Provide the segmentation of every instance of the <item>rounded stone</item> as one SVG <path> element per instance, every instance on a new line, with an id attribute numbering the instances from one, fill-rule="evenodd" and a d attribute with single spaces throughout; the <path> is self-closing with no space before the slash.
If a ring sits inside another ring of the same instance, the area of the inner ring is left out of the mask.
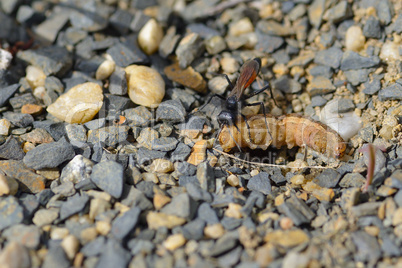
<path id="1" fill-rule="evenodd" d="M 163 244 L 167 250 L 173 251 L 178 248 L 179 248 L 185 244 L 186 242 L 186 240 L 182 233 L 178 233 L 170 236 L 165 240 Z"/>
<path id="2" fill-rule="evenodd" d="M 351 26 L 347 31 L 345 37 L 345 44 L 346 50 L 350 50 L 358 52 L 359 51 L 363 48 L 366 40 L 363 34 L 363 33 L 362 29 L 358 26 Z"/>
<path id="3" fill-rule="evenodd" d="M 148 107 L 154 108 L 158 106 L 161 102 L 165 94 L 165 83 L 161 75 L 155 70 L 149 67 L 135 65 L 131 65 L 125 68 L 128 85 L 128 94 L 131 100 L 136 104 Z"/>
<path id="4" fill-rule="evenodd" d="M 97 80 L 102 80 L 106 79 L 114 72 L 115 68 L 116 65 L 114 61 L 110 60 L 105 60 L 98 68 L 95 76 Z"/>
<path id="5" fill-rule="evenodd" d="M 1 174 L 0 175 L 0 196 L 7 195 L 14 195 L 17 193 L 18 189 L 18 183 L 14 178 Z"/>
<path id="6" fill-rule="evenodd" d="M 230 36 L 239 36 L 243 34 L 249 33 L 254 31 L 254 27 L 251 21 L 248 17 L 246 17 L 230 25 L 229 30 L 229 32 L 228 30 Z"/>
<path id="7" fill-rule="evenodd" d="M 0 135 L 2 135 L 7 136 L 9 133 L 11 126 L 11 122 L 8 120 L 4 118 L 2 119 L 0 119 Z"/>
<path id="8" fill-rule="evenodd" d="M 92 120 L 99 111 L 102 106 L 103 102 L 103 95 L 101 86 L 98 85 L 98 84 L 91 82 L 80 84 L 72 88 L 66 93 L 61 96 L 52 104 L 47 108 L 48 112 L 57 118 L 71 124 L 76 123 L 80 124 L 88 122 Z"/>
<path id="9" fill-rule="evenodd" d="M 45 84 L 45 82 L 46 76 L 42 69 L 38 67 L 30 65 L 26 69 L 26 79 L 31 88 L 34 89 L 38 87 L 46 85 Z"/>
<path id="10" fill-rule="evenodd" d="M 163 38 L 163 29 L 155 19 L 150 19 L 143 27 L 140 31 L 138 37 L 138 43 L 142 50 L 148 55 L 150 55 L 154 53 L 158 50 L 160 44 Z"/>
<path id="11" fill-rule="evenodd" d="M 65 237 L 61 243 L 61 245 L 65 252 L 68 258 L 71 260 L 74 258 L 79 249 L 79 244 L 80 246 L 79 240 L 73 235 L 69 235 Z"/>

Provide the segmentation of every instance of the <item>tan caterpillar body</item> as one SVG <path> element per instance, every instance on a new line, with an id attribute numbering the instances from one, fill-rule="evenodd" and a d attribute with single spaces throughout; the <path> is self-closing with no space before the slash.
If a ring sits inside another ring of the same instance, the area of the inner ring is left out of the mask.
<path id="1" fill-rule="evenodd" d="M 236 147 L 236 143 L 242 148 L 247 147 L 254 149 L 261 149 L 266 150 L 271 145 L 277 148 L 287 145 L 289 149 L 295 146 L 306 146 L 330 157 L 338 158 L 342 157 L 346 149 L 346 144 L 338 133 L 333 130 L 329 127 L 319 122 L 303 117 L 299 115 L 291 114 L 277 118 L 269 115 L 260 114 L 247 117 L 247 121 L 250 127 L 250 133 L 251 141 L 250 141 L 247 127 L 245 121 L 240 118 L 236 124 L 240 130 L 240 133 L 235 126 L 224 126 L 218 138 L 223 150 L 227 152 Z M 266 130 L 268 125 L 269 132 Z"/>

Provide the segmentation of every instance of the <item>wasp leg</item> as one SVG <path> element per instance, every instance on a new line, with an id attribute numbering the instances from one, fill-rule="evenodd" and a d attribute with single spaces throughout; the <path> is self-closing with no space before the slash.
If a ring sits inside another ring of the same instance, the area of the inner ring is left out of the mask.
<path id="1" fill-rule="evenodd" d="M 241 116 L 245 122 L 247 128 L 248 134 L 248 139 L 251 144 L 253 142 L 251 138 L 250 126 L 249 125 L 247 119 L 245 115 L 240 113 Z"/>
<path id="2" fill-rule="evenodd" d="M 244 99 L 248 99 L 254 96 L 259 94 L 269 88 L 271 96 L 274 101 L 275 105 L 278 106 L 278 105 L 273 95 L 273 92 L 271 87 L 270 84 L 269 84 L 264 87 L 251 93 L 248 95 L 244 95 Z"/>
<path id="3" fill-rule="evenodd" d="M 234 87 L 234 86 L 227 75 L 226 74 L 222 74 L 226 79 L 228 83 L 232 90 Z"/>
<path id="4" fill-rule="evenodd" d="M 263 112 L 266 126 L 268 132 L 270 136 L 271 140 L 273 140 L 273 138 L 271 134 L 268 126 L 267 119 L 266 119 L 267 117 L 264 104 L 261 102 L 257 102 L 255 103 L 248 103 L 244 105 L 249 106 L 255 106 L 260 105 L 261 108 Z"/>

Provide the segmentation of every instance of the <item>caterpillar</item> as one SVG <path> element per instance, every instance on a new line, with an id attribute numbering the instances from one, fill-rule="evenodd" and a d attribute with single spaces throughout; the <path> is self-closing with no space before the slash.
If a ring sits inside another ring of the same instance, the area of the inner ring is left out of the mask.
<path id="1" fill-rule="evenodd" d="M 335 131 L 329 127 L 319 122 L 294 114 L 290 114 L 276 118 L 270 115 L 260 114 L 246 117 L 247 124 L 240 116 L 236 125 L 224 125 L 220 132 L 218 138 L 222 148 L 226 153 L 235 147 L 255 149 L 261 149 L 265 150 L 271 145 L 277 148 L 287 145 L 288 149 L 298 146 L 306 146 L 322 154 L 335 158 L 342 158 L 346 149 L 346 144 L 340 135 Z M 248 130 L 247 122 L 249 126 Z"/>

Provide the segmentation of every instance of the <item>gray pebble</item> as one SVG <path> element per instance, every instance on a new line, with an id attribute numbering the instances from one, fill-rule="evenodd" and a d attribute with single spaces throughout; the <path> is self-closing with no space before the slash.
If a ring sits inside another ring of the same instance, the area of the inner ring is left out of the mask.
<path id="1" fill-rule="evenodd" d="M 147 61 L 147 57 L 137 46 L 134 50 L 130 47 L 126 46 L 126 45 L 121 43 L 117 43 L 108 49 L 107 52 L 113 59 L 117 65 L 124 68 L 132 64 L 139 63 L 144 63 Z"/>
<path id="2" fill-rule="evenodd" d="M 311 98 L 311 103 L 312 107 L 321 107 L 325 105 L 328 101 L 328 100 L 324 98 L 320 95 L 316 95 Z"/>
<path id="3" fill-rule="evenodd" d="M 116 95 L 123 95 L 127 94 L 127 83 L 126 74 L 123 68 L 119 67 L 116 67 L 109 80 L 109 88 L 108 88 L 110 93 Z"/>
<path id="4" fill-rule="evenodd" d="M 153 209 L 153 205 L 151 201 L 149 201 L 142 191 L 136 188 L 132 187 L 125 187 L 125 192 L 122 199 L 121 203 L 129 207 L 134 207 L 132 206 L 138 207 L 141 211 L 151 210 Z M 127 192 L 127 188 L 129 188 L 128 193 Z"/>
<path id="5" fill-rule="evenodd" d="M 341 176 L 336 170 L 332 169 L 325 169 L 324 171 L 315 178 L 314 177 L 313 182 L 317 184 L 322 187 L 331 188 L 335 188 L 338 183 L 341 177 Z"/>
<path id="6" fill-rule="evenodd" d="M 168 214 L 173 215 L 191 220 L 194 216 L 197 210 L 198 206 L 197 202 L 196 202 L 191 198 L 189 194 L 185 193 L 176 196 L 172 198 L 171 202 L 161 209 L 161 212 L 164 213 Z"/>
<path id="7" fill-rule="evenodd" d="M 204 52 L 205 48 L 205 47 L 204 43 L 202 39 L 199 34 L 193 33 L 189 33 L 191 34 L 186 35 L 178 45 L 176 49 L 176 55 L 178 59 L 179 63 L 179 66 L 183 69 L 187 68 L 192 62 Z"/>
<path id="8" fill-rule="evenodd" d="M 182 122 L 185 120 L 186 112 L 181 102 L 173 100 L 169 100 L 161 103 L 158 107 L 156 111 L 156 120 L 160 120 L 165 121 L 176 123 L 178 122 Z"/>
<path id="9" fill-rule="evenodd" d="M 40 229 L 36 226 L 35 225 L 31 225 L 17 224 L 5 230 L 2 235 L 10 242 L 13 241 L 17 242 L 26 247 L 30 249 L 37 249 L 40 243 L 41 234 Z"/>
<path id="10" fill-rule="evenodd" d="M 210 256 L 215 257 L 220 255 L 231 250 L 237 246 L 238 242 L 238 241 L 231 233 L 227 233 L 218 239 L 209 253 Z"/>
<path id="11" fill-rule="evenodd" d="M 298 198 L 294 195 L 292 195 L 291 198 L 287 199 L 284 203 L 279 206 L 278 209 L 281 213 L 284 213 L 287 217 L 291 218 L 295 225 L 299 226 L 306 223 L 310 223 L 310 222 L 315 216 L 314 212 L 308 207 L 304 201 Z"/>
<path id="12" fill-rule="evenodd" d="M 271 193 L 271 184 L 269 179 L 269 175 L 265 172 L 260 172 L 260 173 L 250 178 L 249 182 L 248 180 L 247 188 L 250 190 L 258 191 L 266 195 L 272 194 Z"/>
<path id="13" fill-rule="evenodd" d="M 113 161 L 105 161 L 99 163 L 94 166 L 92 172 L 91 176 L 91 180 L 101 189 L 110 194 L 116 198 L 120 198 L 122 194 L 123 188 L 123 170 L 122 166 L 118 163 Z"/>
<path id="14" fill-rule="evenodd" d="M 95 239 L 84 245 L 81 251 L 85 257 L 90 257 L 100 255 L 104 250 L 106 242 L 106 238 L 103 236 L 99 236 L 95 238 Z"/>
<path id="15" fill-rule="evenodd" d="M 376 56 L 368 57 L 360 56 L 357 52 L 351 51 L 345 51 L 347 52 L 343 53 L 340 69 L 344 71 L 351 70 L 355 70 L 365 68 L 377 67 L 380 62 L 380 59 Z"/>
<path id="16" fill-rule="evenodd" d="M 12 136 L 9 136 L 4 143 L 0 145 L 0 158 L 5 159 L 17 160 L 21 160 L 24 158 L 25 154 L 21 147 L 20 143 Z"/>
<path id="17" fill-rule="evenodd" d="M 34 122 L 34 118 L 30 114 L 26 114 L 13 112 L 6 112 L 4 113 L 3 114 L 4 118 L 8 119 L 12 124 L 18 127 L 24 128 L 30 126 Z"/>
<path id="18" fill-rule="evenodd" d="M 350 99 L 340 99 L 338 102 L 338 112 L 340 113 L 344 113 L 349 112 L 354 110 L 355 106 L 352 100 Z"/>
<path id="19" fill-rule="evenodd" d="M 58 186 L 56 181 L 53 181 L 51 185 L 51 189 L 55 194 L 60 196 L 61 197 L 66 197 L 73 196 L 76 192 L 74 185 L 72 182 L 68 181 L 59 185 Z M 56 182 L 56 186 L 52 186 L 55 184 Z"/>
<path id="20" fill-rule="evenodd" d="M 115 238 L 119 240 L 123 240 L 127 235 L 129 235 L 136 225 L 138 221 L 141 210 L 140 208 L 136 207 L 134 207 L 120 216 L 115 219 L 112 224 L 111 233 Z"/>
<path id="21" fill-rule="evenodd" d="M 79 195 L 78 193 L 73 196 L 69 198 L 68 199 L 67 201 L 62 204 L 60 211 L 60 220 L 64 220 L 71 216 L 80 212 L 84 209 L 86 205 L 89 200 L 89 196 L 85 194 Z"/>
<path id="22" fill-rule="evenodd" d="M 201 162 L 197 167 L 197 174 L 196 172 L 197 179 L 201 188 L 209 192 L 215 192 L 215 176 L 213 168 L 212 168 L 208 162 Z"/>
<path id="23" fill-rule="evenodd" d="M 128 133 L 130 129 L 130 127 L 129 126 L 121 125 L 117 125 L 115 126 L 109 126 L 94 130 L 88 132 L 88 142 L 94 144 L 96 144 L 100 142 L 105 144 L 107 146 L 113 146 L 117 145 L 126 141 L 128 137 Z"/>
<path id="24" fill-rule="evenodd" d="M 333 72 L 332 68 L 328 66 L 319 65 L 310 69 L 310 74 L 315 77 L 322 76 L 328 79 L 331 79 L 333 75 L 334 72 Z"/>
<path id="25" fill-rule="evenodd" d="M 141 254 L 151 254 L 155 248 L 155 245 L 150 241 L 139 239 L 133 239 L 129 241 L 127 247 L 131 250 L 131 254 L 135 256 Z"/>
<path id="26" fill-rule="evenodd" d="M 19 84 L 14 84 L 9 86 L 0 88 L 0 107 L 3 107 L 14 94 L 16 93 L 20 86 Z"/>
<path id="27" fill-rule="evenodd" d="M 9 227 L 22 222 L 23 220 L 23 208 L 19 205 L 18 201 L 15 197 L 11 196 L 6 197 L 0 200 L 0 231 L 2 231 L 8 227 Z"/>
<path id="28" fill-rule="evenodd" d="M 146 148 L 140 147 L 142 148 L 139 148 L 136 154 L 136 159 L 139 165 L 142 165 L 152 160 L 160 158 L 164 158 L 166 156 L 166 152 L 159 151 L 155 150 L 150 150 Z"/>
<path id="29" fill-rule="evenodd" d="M 215 210 L 211 208 L 211 206 L 207 203 L 201 203 L 201 205 L 199 206 L 197 214 L 199 218 L 203 220 L 209 225 L 219 223 L 219 219 L 217 215 Z"/>
<path id="30" fill-rule="evenodd" d="M 23 160 L 24 164 L 29 167 L 37 170 L 45 168 L 52 168 L 57 167 L 64 162 L 72 159 L 75 155 L 73 148 L 69 143 L 64 140 L 59 141 L 46 144 L 42 144 L 38 146 L 27 152 Z"/>
<path id="31" fill-rule="evenodd" d="M 369 261 L 374 263 L 380 258 L 381 254 L 381 250 L 376 238 L 363 231 L 357 231 L 353 233 L 352 232 L 351 237 L 357 249 L 357 252 L 355 256 L 356 261 L 361 261 L 365 262 Z"/>
<path id="32" fill-rule="evenodd" d="M 315 63 L 330 67 L 334 69 L 338 69 L 341 63 L 342 58 L 343 54 L 342 50 L 337 47 L 332 47 L 327 49 L 317 52 L 315 56 L 314 61 Z"/>
<path id="33" fill-rule="evenodd" d="M 379 20 L 372 16 L 370 16 L 368 20 L 365 23 L 363 27 L 363 35 L 368 38 L 374 38 L 378 39 L 381 38 L 382 34 L 380 22 Z"/>
<path id="34" fill-rule="evenodd" d="M 402 85 L 398 83 L 395 83 L 382 89 L 381 90 L 378 95 L 380 101 L 391 100 L 402 100 Z"/>
<path id="35" fill-rule="evenodd" d="M 271 53 L 278 49 L 280 47 L 281 47 L 285 40 L 281 37 L 273 36 L 262 33 L 257 31 L 257 34 L 258 42 L 255 47 L 257 50 L 266 53 Z"/>
<path id="36" fill-rule="evenodd" d="M 291 94 L 300 92 L 302 88 L 300 83 L 293 79 L 285 75 L 273 81 L 272 87 L 275 89 L 282 91 L 284 93 L 291 93 Z"/>
<path id="37" fill-rule="evenodd" d="M 109 19 L 109 22 L 113 27 L 115 29 L 122 35 L 126 35 L 128 32 L 130 28 L 131 22 L 133 18 L 133 14 L 125 10 L 120 9 L 116 9 L 116 10 L 111 16 Z"/>
<path id="38" fill-rule="evenodd" d="M 202 237 L 203 239 L 204 232 L 204 228 L 206 224 L 205 221 L 198 218 L 190 222 L 183 226 L 182 231 L 182 232 L 184 236 L 187 240 L 200 240 Z"/>
<path id="39" fill-rule="evenodd" d="M 364 83 L 364 87 L 363 93 L 367 94 L 368 95 L 373 95 L 378 92 L 381 88 L 381 81 L 379 79 L 375 79 L 371 82 L 368 81 Z"/>
<path id="40" fill-rule="evenodd" d="M 169 159 L 173 162 L 180 161 L 186 161 L 191 152 L 191 148 L 187 145 L 181 142 L 179 142 L 175 149 L 171 154 L 171 158 Z"/>
<path id="41" fill-rule="evenodd" d="M 160 137 L 162 138 L 157 138 L 152 140 L 152 145 L 151 145 L 153 150 L 159 150 L 157 151 L 167 152 L 171 151 L 175 149 L 179 141 L 175 138 L 171 137 Z"/>
<path id="42" fill-rule="evenodd" d="M 344 73 L 346 77 L 348 82 L 349 82 L 354 86 L 358 86 L 358 85 L 367 81 L 368 81 L 369 77 L 369 75 L 372 71 L 372 69 L 360 69 L 356 70 L 352 70 L 344 71 Z"/>
<path id="43" fill-rule="evenodd" d="M 131 258 L 130 253 L 120 245 L 120 243 L 114 240 L 109 238 L 102 253 L 96 266 L 98 268 L 122 267 L 127 267 L 128 264 Z"/>
<path id="44" fill-rule="evenodd" d="M 237 264 L 241 257 L 243 252 L 243 250 L 242 246 L 237 246 L 237 247 L 230 251 L 218 257 L 218 262 L 221 267 L 231 267 Z"/>
<path id="45" fill-rule="evenodd" d="M 184 185 L 185 186 L 188 193 L 195 201 L 204 201 L 209 203 L 212 202 L 212 197 L 210 193 L 203 189 L 197 184 L 189 182 Z"/>
<path id="46" fill-rule="evenodd" d="M 343 177 L 339 183 L 339 186 L 343 188 L 356 187 L 362 187 L 365 182 L 365 178 L 359 173 L 348 173 Z"/>
<path id="47" fill-rule="evenodd" d="M 71 267 L 70 262 L 67 257 L 65 252 L 61 245 L 54 245 L 49 248 L 49 249 L 43 261 L 42 268 L 52 268 L 56 267 L 61 268 L 67 268 Z"/>

